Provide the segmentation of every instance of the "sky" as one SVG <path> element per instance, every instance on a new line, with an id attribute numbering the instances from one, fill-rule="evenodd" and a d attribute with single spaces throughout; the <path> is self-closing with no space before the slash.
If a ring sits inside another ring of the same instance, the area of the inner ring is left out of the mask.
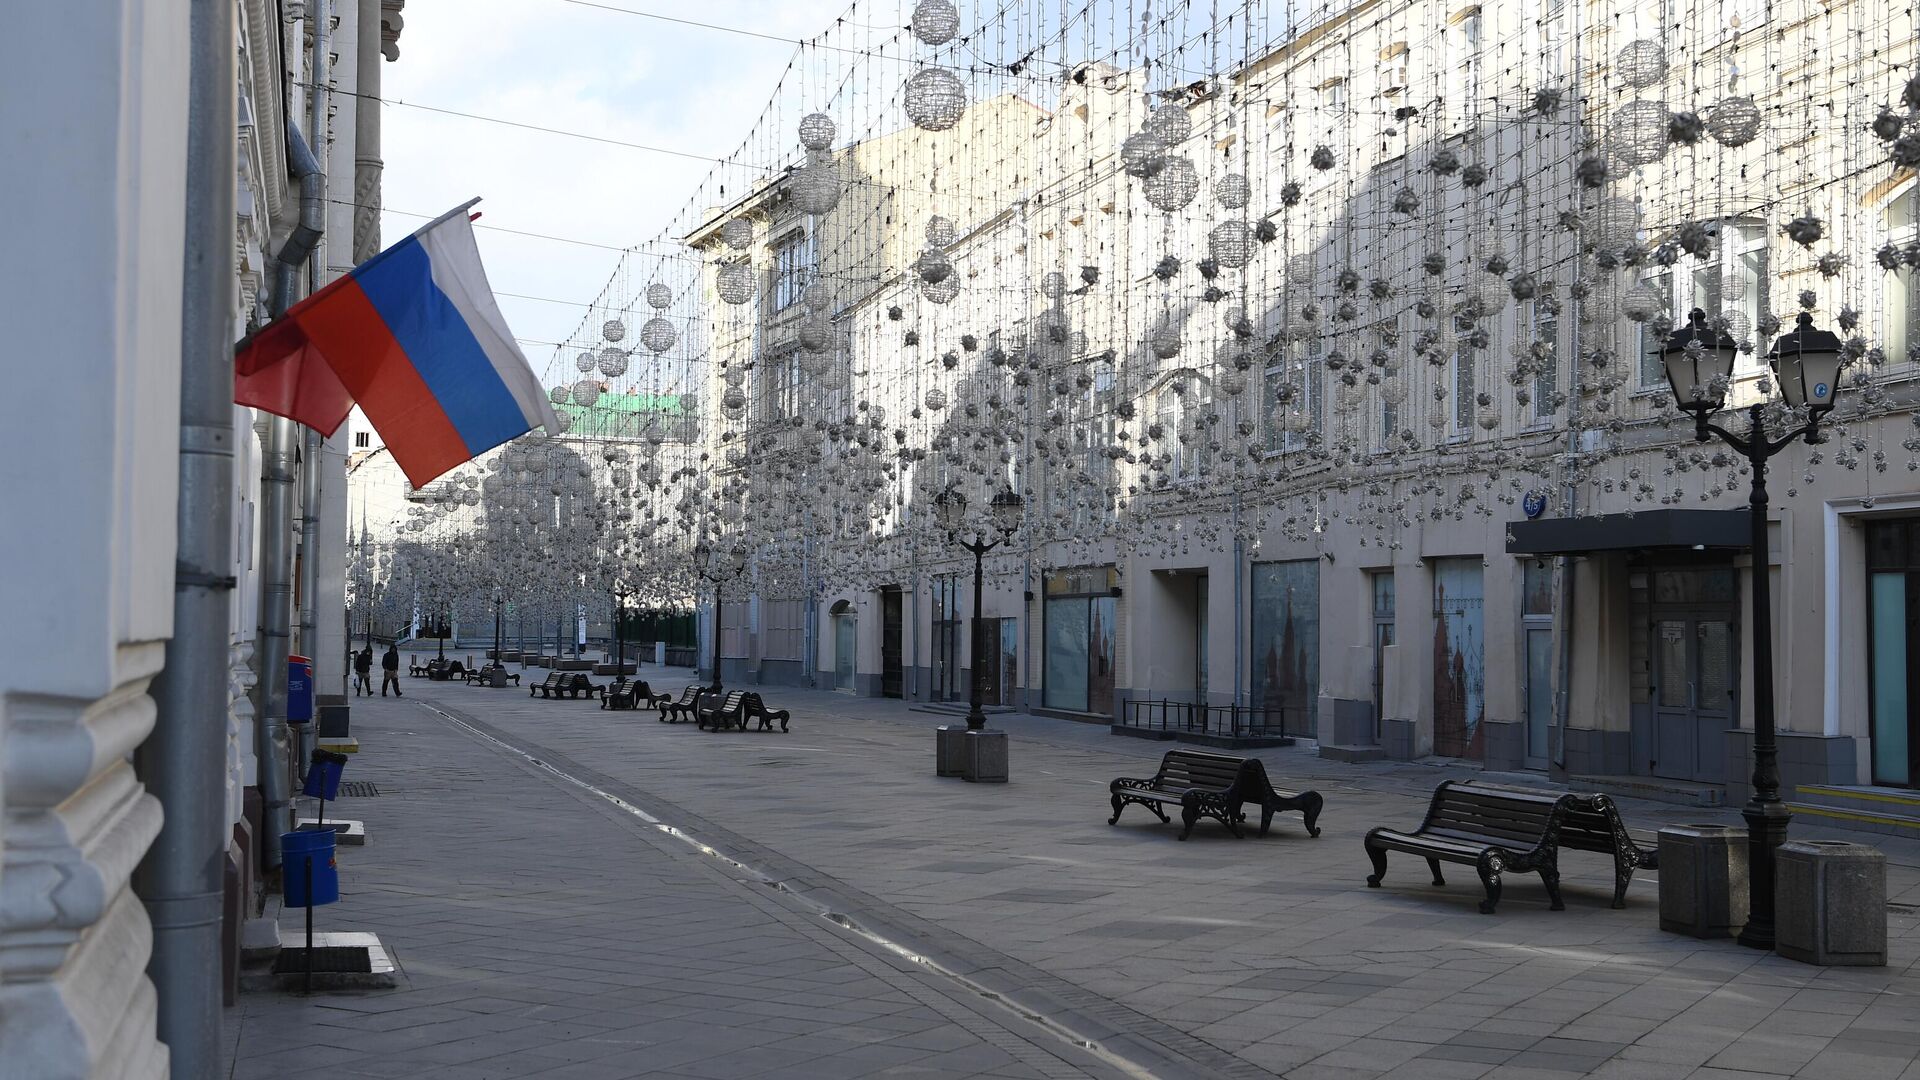
<path id="1" fill-rule="evenodd" d="M 414 0 L 406 5 L 399 61 L 383 65 L 382 97 L 708 156 L 722 156 L 738 146 L 769 98 L 795 49 L 789 43 L 688 26 L 557 0 Z M 617 265 L 619 249 L 651 239 L 669 223 L 709 168 L 704 162 L 388 104 L 383 112 L 384 238 L 389 243 L 470 197 L 482 196 L 480 224 L 606 245 L 595 247 L 524 237 L 485 228 L 476 231 L 493 289 L 535 372 L 544 370 L 553 349 L 535 342 L 564 342 Z M 793 38 L 812 36 L 843 13 L 848 0 L 701 0 L 696 4 L 658 0 L 606 0 L 610 4 Z"/>

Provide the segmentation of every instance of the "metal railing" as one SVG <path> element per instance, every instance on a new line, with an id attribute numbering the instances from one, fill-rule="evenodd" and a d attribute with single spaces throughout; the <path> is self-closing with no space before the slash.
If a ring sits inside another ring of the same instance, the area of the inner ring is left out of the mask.
<path id="1" fill-rule="evenodd" d="M 1280 705 L 1208 705 L 1163 699 L 1157 700 L 1128 700 L 1121 722 L 1122 726 L 1145 731 L 1241 738 L 1267 738 L 1280 736 L 1315 738 L 1315 725 L 1311 712 L 1305 708 Z"/>

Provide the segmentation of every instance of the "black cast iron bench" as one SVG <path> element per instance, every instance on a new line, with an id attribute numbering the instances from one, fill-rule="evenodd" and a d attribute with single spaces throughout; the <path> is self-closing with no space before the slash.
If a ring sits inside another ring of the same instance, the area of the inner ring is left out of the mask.
<path id="1" fill-rule="evenodd" d="M 702 695 L 709 692 L 708 688 L 699 686 L 690 686 L 683 688 L 680 698 L 675 700 L 666 695 L 661 695 L 654 700 L 660 712 L 659 721 L 673 723 L 697 719 L 697 711 Z"/>
<path id="2" fill-rule="evenodd" d="M 1445 861 L 1474 865 L 1487 893 L 1479 908 L 1482 914 L 1493 914 L 1501 896 L 1503 871 L 1540 872 L 1553 911 L 1564 910 L 1557 866 L 1558 835 L 1568 806 L 1581 796 L 1550 791 L 1483 786 L 1448 780 L 1436 787 L 1423 822 L 1410 833 L 1379 826 L 1369 831 L 1362 842 L 1375 870 L 1367 879 L 1368 887 L 1379 888 L 1386 870 L 1386 853 L 1392 849 L 1426 858 L 1436 887 L 1446 884 L 1439 863 Z"/>
<path id="3" fill-rule="evenodd" d="M 742 730 L 746 730 L 746 720 L 757 720 L 759 730 L 770 731 L 775 720 L 779 723 L 781 732 L 787 732 L 790 718 L 790 711 L 783 709 L 777 710 L 769 709 L 758 692 L 748 692 L 745 697 L 744 703 L 745 717 L 742 722 Z"/>
<path id="4" fill-rule="evenodd" d="M 1199 751 L 1179 749 L 1166 752 L 1155 776 L 1147 778 L 1117 778 L 1109 784 L 1113 811 L 1108 824 L 1115 824 L 1126 804 L 1141 804 L 1167 824 L 1171 822 L 1161 805 L 1176 804 L 1181 808 L 1183 829 L 1178 838 L 1185 841 L 1201 816 L 1220 820 L 1236 838 L 1243 836 L 1238 824 L 1245 820 L 1244 805 L 1251 802 L 1262 806 L 1261 836 L 1266 834 L 1276 811 L 1302 811 L 1310 835 L 1318 836 L 1317 821 L 1325 800 L 1316 792 L 1279 792 L 1270 785 L 1261 761 Z"/>
<path id="5" fill-rule="evenodd" d="M 718 731 L 737 726 L 742 730 L 746 730 L 747 716 L 745 705 L 746 692 L 735 690 L 726 693 L 718 705 L 702 705 L 697 710 L 697 726 L 704 729 Z M 710 701 L 714 695 L 708 694 L 703 700 Z"/>
<path id="6" fill-rule="evenodd" d="M 542 682 L 530 685 L 530 697 L 538 696 L 550 698 L 554 696 L 555 691 L 560 690 L 565 682 L 565 674 L 557 671 L 548 674 Z"/>
<path id="7" fill-rule="evenodd" d="M 1625 896 L 1637 869 L 1658 869 L 1658 848 L 1642 848 L 1632 838 L 1617 808 L 1609 796 L 1603 794 L 1574 793 L 1572 801 L 1564 805 L 1556 836 L 1558 848 L 1610 855 L 1615 863 L 1615 892 L 1611 907 L 1616 909 L 1625 908 Z M 1469 786 L 1484 790 L 1526 792 L 1530 789 L 1472 780 Z"/>

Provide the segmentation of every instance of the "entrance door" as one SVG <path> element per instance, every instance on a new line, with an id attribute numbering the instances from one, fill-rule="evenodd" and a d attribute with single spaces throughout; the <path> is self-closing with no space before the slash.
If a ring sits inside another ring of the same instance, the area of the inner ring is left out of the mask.
<path id="1" fill-rule="evenodd" d="M 995 681 L 991 684 L 995 690 L 995 704 L 1006 706 L 1015 706 L 1018 659 L 1018 619 L 1009 617 L 997 620 L 998 624 L 997 640 L 999 657 Z"/>
<path id="2" fill-rule="evenodd" d="M 1920 520 L 1883 520 L 1868 524 L 1869 671 L 1871 731 L 1871 776 L 1875 784 L 1904 787 L 1920 786 L 1920 693 L 1914 685 L 1913 672 L 1920 671 Z"/>
<path id="3" fill-rule="evenodd" d="M 1384 714 L 1384 680 L 1385 648 L 1395 645 L 1396 621 L 1396 588 L 1393 570 L 1384 570 L 1369 575 L 1372 600 L 1372 674 L 1373 732 L 1377 741 L 1381 733 L 1381 721 Z"/>
<path id="4" fill-rule="evenodd" d="M 1483 757 L 1478 737 L 1484 705 L 1484 652 L 1483 561 L 1477 557 L 1440 559 L 1433 563 L 1434 665 L 1434 754 L 1445 757 Z"/>
<path id="5" fill-rule="evenodd" d="M 1209 576 L 1203 573 L 1195 576 L 1195 652 L 1196 660 L 1195 681 L 1195 702 L 1203 706 L 1208 703 L 1208 604 Z"/>
<path id="6" fill-rule="evenodd" d="M 961 627 L 958 602 L 958 581 L 956 575 L 935 576 L 932 588 L 932 659 L 933 663 L 931 701 L 953 701 L 961 698 L 965 689 L 962 684 L 960 657 Z"/>
<path id="7" fill-rule="evenodd" d="M 857 629 L 855 616 L 849 613 L 833 615 L 835 641 L 834 689 L 851 693 L 855 688 Z"/>
<path id="8" fill-rule="evenodd" d="M 1553 581 L 1551 565 L 1543 560 L 1523 560 L 1523 588 L 1522 621 L 1524 660 L 1525 749 L 1524 762 L 1528 769 L 1546 769 L 1550 754 L 1549 742 L 1553 716 L 1555 675 L 1553 621 Z"/>
<path id="9" fill-rule="evenodd" d="M 881 690 L 884 697 L 903 698 L 902 593 L 897 589 L 887 589 L 881 591 L 882 609 L 882 671 Z"/>
<path id="10" fill-rule="evenodd" d="M 1712 614 L 1663 612 L 1656 617 L 1654 627 L 1654 727 L 1649 772 L 1656 777 L 1716 784 L 1725 782 L 1726 732 L 1732 724 L 1735 685 L 1734 627 L 1726 618 Z"/>

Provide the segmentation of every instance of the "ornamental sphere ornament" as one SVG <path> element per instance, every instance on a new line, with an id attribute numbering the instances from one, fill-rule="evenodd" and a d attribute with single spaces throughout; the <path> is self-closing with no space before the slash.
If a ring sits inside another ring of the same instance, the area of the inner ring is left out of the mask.
<path id="1" fill-rule="evenodd" d="M 1184 156 L 1168 156 L 1160 172 L 1143 182 L 1143 191 L 1149 204 L 1158 209 L 1171 214 L 1190 204 L 1197 194 L 1200 185 L 1197 170 L 1191 160 Z"/>
<path id="2" fill-rule="evenodd" d="M 1246 266 L 1251 262 L 1257 245 L 1251 228 L 1244 220 L 1228 220 L 1216 225 L 1209 234 L 1209 253 L 1222 267 L 1239 268 Z"/>
<path id="3" fill-rule="evenodd" d="M 841 180 L 836 167 L 830 157 L 824 157 L 810 162 L 794 172 L 790 183 L 795 207 L 801 212 L 816 215 L 824 215 L 831 212 L 837 205 L 842 193 Z"/>
<path id="4" fill-rule="evenodd" d="M 655 282 L 647 287 L 646 294 L 646 300 L 650 307 L 656 310 L 664 310 L 670 306 L 673 298 L 671 289 L 664 284 Z"/>
<path id="5" fill-rule="evenodd" d="M 591 407 L 599 398 L 601 391 L 599 381 L 590 378 L 580 380 L 572 385 L 570 395 L 574 404 L 583 407 Z"/>
<path id="6" fill-rule="evenodd" d="M 822 151 L 830 148 L 836 133 L 836 128 L 831 116 L 822 112 L 813 112 L 803 117 L 799 125 L 799 137 L 803 148 L 815 151 Z"/>
<path id="7" fill-rule="evenodd" d="M 743 259 L 724 264 L 717 277 L 717 291 L 722 300 L 731 305 L 740 305 L 749 302 L 756 293 L 754 269 L 748 260 Z"/>
<path id="8" fill-rule="evenodd" d="M 624 338 L 626 330 L 625 324 L 620 319 L 609 319 L 603 324 L 602 331 L 604 340 L 610 343 L 618 343 Z"/>
<path id="9" fill-rule="evenodd" d="M 1647 100 L 1635 100 L 1622 105 L 1612 116 L 1611 147 L 1615 158 L 1624 165 L 1632 167 L 1656 163 L 1668 153 L 1671 115 L 1664 103 Z"/>
<path id="10" fill-rule="evenodd" d="M 722 227 L 721 238 L 733 250 L 745 250 L 753 244 L 754 231 L 752 223 L 749 219 L 736 217 L 728 220 Z"/>
<path id="11" fill-rule="evenodd" d="M 1708 132 L 1718 142 L 1727 147 L 1740 147 L 1750 142 L 1758 135 L 1762 122 L 1762 114 L 1750 96 L 1733 96 L 1722 99 L 1712 107 L 1708 120 Z"/>
<path id="12" fill-rule="evenodd" d="M 625 374 L 629 365 L 629 359 L 626 351 L 617 347 L 610 346 L 601 350 L 597 362 L 597 366 L 600 373 L 610 378 L 618 377 Z"/>
<path id="13" fill-rule="evenodd" d="M 944 44 L 956 36 L 959 26 L 959 14 L 951 0 L 920 0 L 912 13 L 910 25 L 913 35 L 924 44 L 936 46 Z"/>
<path id="14" fill-rule="evenodd" d="M 1623 81 L 1633 88 L 1644 88 L 1660 82 L 1667 75 L 1668 63 L 1665 48 L 1658 42 L 1647 38 L 1631 42 L 1621 49 L 1616 58 L 1616 68 Z"/>
<path id="15" fill-rule="evenodd" d="M 924 67 L 908 78 L 904 90 L 904 109 L 908 117 L 916 126 L 928 131 L 945 131 L 955 126 L 963 114 L 967 104 L 966 88 L 959 78 L 944 68 Z"/>
<path id="16" fill-rule="evenodd" d="M 1150 112 L 1143 125 L 1145 130 L 1161 138 L 1166 145 L 1172 146 L 1188 138 L 1192 130 L 1192 120 L 1184 107 L 1173 104 L 1165 104 L 1155 108 Z"/>
<path id="17" fill-rule="evenodd" d="M 1123 141 L 1120 151 L 1123 170 L 1130 176 L 1140 179 L 1146 179 L 1156 174 L 1164 167 L 1167 156 L 1167 142 L 1156 133 L 1149 131 L 1141 131 L 1130 135 Z"/>
<path id="18" fill-rule="evenodd" d="M 595 368 L 597 358 L 593 352 L 582 352 L 576 356 L 575 364 L 576 370 L 582 373 L 592 372 Z"/>
<path id="19" fill-rule="evenodd" d="M 936 215 L 929 218 L 926 228 L 926 240 L 930 246 L 944 248 L 952 245 L 957 240 L 957 231 L 953 221 L 942 216 Z"/>
<path id="20" fill-rule="evenodd" d="M 1251 199 L 1250 183 L 1244 174 L 1230 173 L 1220 177 L 1215 187 L 1215 198 L 1217 203 L 1225 209 L 1240 209 L 1246 207 Z"/>
<path id="21" fill-rule="evenodd" d="M 668 320 L 657 316 L 648 320 L 641 328 L 640 337 L 641 344 L 655 354 L 661 354 L 672 348 L 677 338 L 677 332 Z"/>

